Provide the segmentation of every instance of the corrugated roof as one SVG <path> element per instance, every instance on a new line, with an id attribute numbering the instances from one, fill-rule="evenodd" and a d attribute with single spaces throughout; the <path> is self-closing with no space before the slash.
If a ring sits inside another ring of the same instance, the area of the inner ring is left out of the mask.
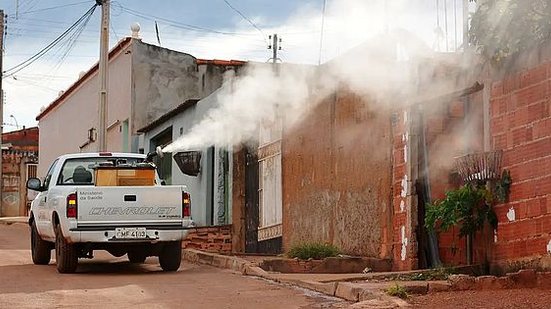
<path id="1" fill-rule="evenodd" d="M 200 100 L 198 99 L 189 99 L 184 102 L 168 112 L 156 119 L 146 126 L 142 128 L 137 131 L 139 133 L 145 133 L 150 131 L 159 125 L 163 123 L 171 118 L 176 115 L 190 107 L 195 105 Z"/>
<path id="2" fill-rule="evenodd" d="M 52 110 L 59 105 L 72 93 L 85 81 L 98 70 L 99 63 L 97 63 L 91 68 L 81 77 L 57 98 L 45 109 L 36 117 L 37 122 Z M 108 58 L 110 59 L 116 55 L 120 51 L 127 46 L 128 46 L 131 41 L 131 37 L 126 37 L 119 42 L 115 47 L 113 47 L 109 53 Z"/>

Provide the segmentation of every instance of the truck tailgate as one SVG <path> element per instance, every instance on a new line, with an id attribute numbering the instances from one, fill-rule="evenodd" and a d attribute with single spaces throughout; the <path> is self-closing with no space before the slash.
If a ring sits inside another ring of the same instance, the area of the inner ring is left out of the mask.
<path id="1" fill-rule="evenodd" d="M 78 207 L 78 217 L 77 222 L 78 226 L 84 226 L 91 225 L 98 226 L 109 225 L 113 226 L 130 225 L 171 225 L 182 224 L 182 192 L 185 187 L 171 186 L 146 186 L 142 187 L 138 186 L 126 187 L 116 186 L 118 187 L 85 187 L 77 189 Z"/>

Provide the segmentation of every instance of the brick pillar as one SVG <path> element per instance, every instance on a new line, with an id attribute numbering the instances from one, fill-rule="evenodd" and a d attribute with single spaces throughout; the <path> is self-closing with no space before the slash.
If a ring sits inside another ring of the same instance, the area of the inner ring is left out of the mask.
<path id="1" fill-rule="evenodd" d="M 418 223 L 417 216 L 417 196 L 414 185 L 418 177 L 418 143 L 419 139 L 418 128 L 419 121 L 417 113 L 412 112 L 412 107 L 399 111 L 395 120 L 393 128 L 394 147 L 393 154 L 394 161 L 393 166 L 394 191 L 393 196 L 394 209 L 393 228 L 394 233 L 393 266 L 394 270 L 408 270 L 418 268 L 417 247 L 416 231 Z"/>

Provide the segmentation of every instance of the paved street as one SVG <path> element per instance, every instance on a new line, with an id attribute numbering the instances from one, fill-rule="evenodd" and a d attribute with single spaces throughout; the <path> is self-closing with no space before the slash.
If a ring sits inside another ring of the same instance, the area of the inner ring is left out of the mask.
<path id="1" fill-rule="evenodd" d="M 149 258 L 144 265 L 133 265 L 128 263 L 125 257 L 115 258 L 106 253 L 99 252 L 93 260 L 81 260 L 77 274 L 57 274 L 54 260 L 47 266 L 32 265 L 29 251 L 29 234 L 28 227 L 22 224 L 0 225 L 0 308 L 56 308 L 63 307 L 146 308 L 327 308 L 344 307 L 345 303 L 306 291 L 236 274 L 215 268 L 184 263 L 177 273 L 163 273 L 157 264 L 157 258 Z"/>

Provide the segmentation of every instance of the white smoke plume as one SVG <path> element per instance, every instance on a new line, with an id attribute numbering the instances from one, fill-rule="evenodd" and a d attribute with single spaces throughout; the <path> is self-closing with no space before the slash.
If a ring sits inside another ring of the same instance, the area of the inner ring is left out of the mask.
<path id="1" fill-rule="evenodd" d="M 416 87 L 417 72 L 414 68 L 417 62 L 411 59 L 424 59 L 432 57 L 433 53 L 426 43 L 412 32 L 402 29 L 392 29 L 383 32 L 339 57 L 320 66 L 294 65 L 278 65 L 277 71 L 271 64 L 249 63 L 245 69 L 239 73 L 238 77 L 227 80 L 217 94 L 218 104 L 186 134 L 163 149 L 164 153 L 198 149 L 214 145 L 228 147 L 252 140 L 258 140 L 260 125 L 275 125 L 281 119 L 286 130 L 301 120 L 309 110 L 338 87 L 346 86 L 354 93 L 374 97 L 379 104 L 387 104 L 393 100 L 385 100 L 381 98 L 403 96 Z M 384 1 L 375 1 L 367 5 L 364 1 L 342 0 L 330 8 L 328 15 L 332 17 L 334 24 L 343 23 L 349 15 L 365 14 L 363 18 L 368 20 L 371 16 L 379 20 L 383 9 L 389 9 L 383 5 Z M 393 3 L 404 4 L 402 0 Z M 353 8 L 353 14 L 348 9 Z M 366 31 L 364 28 L 356 31 Z"/>
<path id="2" fill-rule="evenodd" d="M 164 152 L 170 152 L 201 148 L 211 145 L 224 146 L 229 146 L 258 137 L 258 129 L 261 121 L 267 124 L 273 124 L 281 113 L 291 116 L 299 116 L 304 110 L 303 106 L 310 94 L 307 81 L 311 79 L 313 71 L 311 66 L 280 66 L 280 70 L 274 70 L 273 65 L 252 63 L 246 68 L 243 75 L 235 79 L 228 79 L 216 97 L 219 102 L 218 107 L 210 110 L 207 115 L 184 136 L 163 149 Z"/>

